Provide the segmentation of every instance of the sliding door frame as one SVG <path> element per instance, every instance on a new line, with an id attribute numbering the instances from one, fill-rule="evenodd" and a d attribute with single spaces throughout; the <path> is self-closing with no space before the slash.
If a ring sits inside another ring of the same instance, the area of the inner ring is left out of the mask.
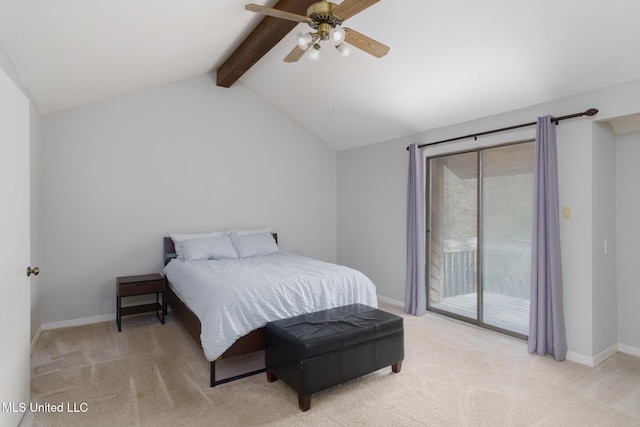
<path id="1" fill-rule="evenodd" d="M 425 215 L 425 240 L 426 246 L 425 254 L 426 302 L 428 311 L 449 317 L 490 330 L 524 340 L 529 338 L 525 335 L 489 324 L 483 322 L 483 291 L 484 287 L 482 249 L 484 240 L 483 213 L 483 184 L 481 180 L 482 176 L 483 158 L 482 151 L 490 149 L 511 146 L 531 142 L 535 142 L 535 138 L 529 138 L 521 140 L 484 146 L 471 149 L 446 152 L 424 157 L 425 167 Z M 477 216 L 477 239 L 476 264 L 477 271 L 476 276 L 476 302 L 477 306 L 475 319 L 432 307 L 430 301 L 430 285 L 432 264 L 431 260 L 432 246 L 431 232 L 432 224 L 432 198 L 431 159 L 466 153 L 477 153 Z"/>

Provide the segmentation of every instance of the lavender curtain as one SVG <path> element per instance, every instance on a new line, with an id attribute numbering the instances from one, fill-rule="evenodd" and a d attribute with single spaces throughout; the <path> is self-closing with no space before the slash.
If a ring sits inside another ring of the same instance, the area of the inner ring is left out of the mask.
<path id="1" fill-rule="evenodd" d="M 405 301 L 405 312 L 413 315 L 420 316 L 426 314 L 425 254 L 425 230 L 424 226 L 425 212 L 425 198 L 423 169 L 424 161 L 422 153 L 417 144 L 411 144 L 409 148 L 408 196 L 407 205 L 407 267 Z"/>
<path id="2" fill-rule="evenodd" d="M 551 116 L 538 117 L 537 124 L 534 175 L 534 203 L 532 261 L 531 301 L 528 346 L 529 353 L 541 355 L 552 354 L 557 362 L 566 359 L 567 350 L 563 306 L 562 276 L 560 246 L 559 225 L 558 179 L 557 170 L 556 128 Z"/>

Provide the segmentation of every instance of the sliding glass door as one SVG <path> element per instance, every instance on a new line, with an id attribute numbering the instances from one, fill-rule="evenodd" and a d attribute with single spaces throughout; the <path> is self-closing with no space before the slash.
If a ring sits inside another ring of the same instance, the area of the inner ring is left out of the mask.
<path id="1" fill-rule="evenodd" d="M 427 159 L 429 216 L 428 221 L 428 309 L 518 336 L 526 336 L 528 331 L 531 254 L 531 236 L 533 201 L 533 142 L 529 142 L 431 158 Z"/>
<path id="2" fill-rule="evenodd" d="M 429 227 L 431 263 L 429 270 L 428 300 L 430 307 L 452 313 L 465 318 L 477 319 L 477 250 L 478 232 L 477 228 L 478 206 L 478 168 L 477 153 L 471 152 L 429 159 L 431 220 Z"/>

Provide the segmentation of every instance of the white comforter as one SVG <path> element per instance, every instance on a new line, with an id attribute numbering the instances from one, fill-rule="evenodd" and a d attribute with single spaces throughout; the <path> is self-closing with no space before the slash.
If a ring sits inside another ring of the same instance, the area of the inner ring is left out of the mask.
<path id="1" fill-rule="evenodd" d="M 283 252 L 269 255 L 235 260 L 218 260 L 186 261 L 179 259 L 172 260 L 163 271 L 177 293 L 201 321 L 201 342 L 206 358 L 210 361 L 215 360 L 239 338 L 271 321 L 354 303 L 361 303 L 377 308 L 376 287 L 367 277 L 357 270 Z"/>

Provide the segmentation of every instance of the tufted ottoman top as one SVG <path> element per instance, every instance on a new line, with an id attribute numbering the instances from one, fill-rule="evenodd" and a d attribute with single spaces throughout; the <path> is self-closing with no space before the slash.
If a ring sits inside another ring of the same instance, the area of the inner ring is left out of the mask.
<path id="1" fill-rule="evenodd" d="M 276 343 L 301 359 L 305 359 L 336 350 L 353 346 L 359 343 L 374 340 L 394 333 L 403 331 L 403 321 L 402 317 L 368 306 L 360 304 L 352 304 L 271 322 L 266 325 L 266 340 Z"/>

